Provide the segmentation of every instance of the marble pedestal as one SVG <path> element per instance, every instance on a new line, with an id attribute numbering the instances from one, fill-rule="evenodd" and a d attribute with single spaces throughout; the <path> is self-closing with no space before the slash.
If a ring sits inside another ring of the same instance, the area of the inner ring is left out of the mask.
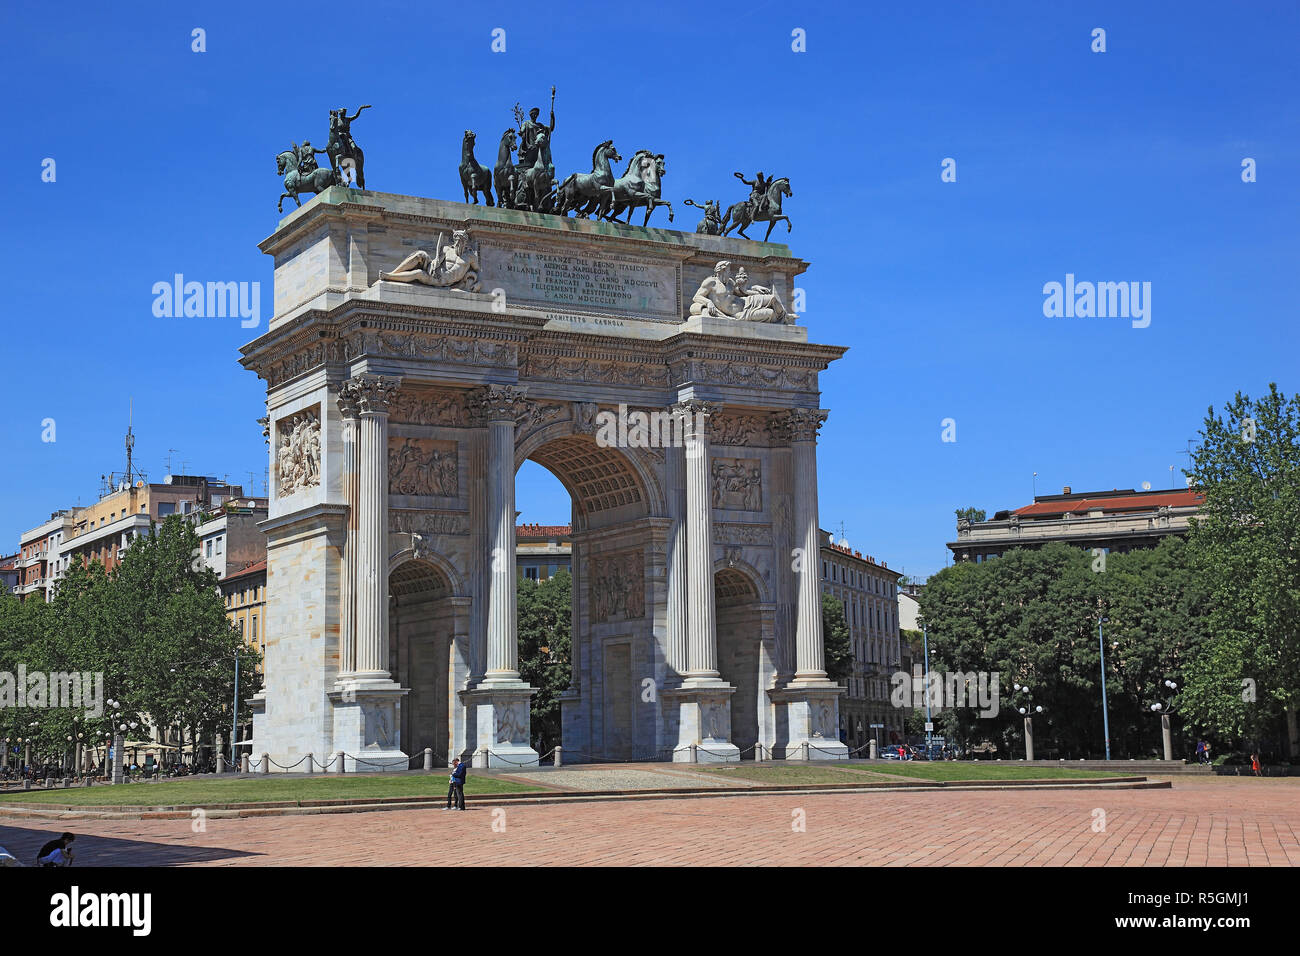
<path id="1" fill-rule="evenodd" d="M 409 770 L 409 756 L 401 750 L 400 731 L 400 710 L 402 698 L 409 692 L 390 680 L 344 680 L 338 681 L 328 696 L 333 708 L 333 739 L 335 751 L 345 752 L 345 772 L 391 772 Z"/>
<path id="2" fill-rule="evenodd" d="M 786 706 L 789 734 L 784 756 L 786 760 L 821 760 L 844 759 L 848 758 L 848 746 L 838 739 L 838 699 L 846 690 L 833 681 L 796 682 L 789 683 L 783 690 L 770 692 L 774 701 Z"/>
<path id="3" fill-rule="evenodd" d="M 738 762 L 741 758 L 739 748 L 731 742 L 731 720 L 730 699 L 736 689 L 722 680 L 688 680 L 677 688 L 663 692 L 664 700 L 677 709 L 678 725 L 678 739 L 672 758 L 674 762 L 692 762 L 691 745 L 695 745 L 695 761 L 702 763 Z"/>
<path id="4" fill-rule="evenodd" d="M 475 712 L 476 733 L 472 766 L 476 768 L 509 768 L 539 765 L 539 754 L 531 747 L 529 703 L 536 690 L 523 681 L 483 682 L 473 689 L 461 692 L 462 703 Z"/>

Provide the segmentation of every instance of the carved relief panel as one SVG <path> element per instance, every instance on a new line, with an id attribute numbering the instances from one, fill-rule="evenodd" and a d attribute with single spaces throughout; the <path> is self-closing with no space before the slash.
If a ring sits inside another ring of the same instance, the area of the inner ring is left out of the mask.
<path id="1" fill-rule="evenodd" d="M 626 619 L 639 619 L 645 617 L 644 590 L 645 585 L 644 556 L 641 551 L 629 551 L 624 553 L 592 555 L 588 562 L 588 573 L 591 622 L 598 623 L 617 618 Z"/>
<path id="2" fill-rule="evenodd" d="M 390 411 L 389 419 L 391 423 L 430 425 L 449 427 L 465 427 L 471 424 L 467 407 L 465 393 L 453 390 L 437 389 L 409 389 L 405 387 L 399 391 Z"/>
<path id="3" fill-rule="evenodd" d="M 306 488 L 320 486 L 321 451 L 320 404 L 307 409 L 281 419 L 276 424 L 276 480 L 278 497 L 284 498 Z"/>
<path id="4" fill-rule="evenodd" d="M 715 508 L 733 510 L 762 511 L 762 494 L 761 461 L 754 459 L 722 458 L 714 457 L 711 466 L 711 505 Z"/>
<path id="5" fill-rule="evenodd" d="M 389 436 L 388 460 L 389 490 L 391 494 L 425 496 L 455 497 L 459 494 L 457 442 L 423 438 Z"/>

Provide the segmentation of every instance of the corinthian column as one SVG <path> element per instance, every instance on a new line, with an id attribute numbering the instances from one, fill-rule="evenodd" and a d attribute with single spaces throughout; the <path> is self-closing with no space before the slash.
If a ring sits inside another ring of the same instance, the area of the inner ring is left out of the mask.
<path id="1" fill-rule="evenodd" d="M 348 509 L 341 588 L 339 675 L 350 675 L 356 671 L 356 620 L 357 558 L 360 500 L 357 447 L 359 427 L 358 412 L 361 388 L 358 382 L 349 379 L 340 386 L 338 400 L 342 423 L 342 439 L 343 449 L 341 475 L 342 490 Z"/>
<path id="2" fill-rule="evenodd" d="M 388 408 L 401 379 L 364 374 L 352 380 L 358 384 L 359 438 L 358 450 L 360 485 L 357 529 L 355 614 L 356 618 L 356 676 L 364 680 L 389 680 L 391 675 L 388 670 Z"/>
<path id="3" fill-rule="evenodd" d="M 523 391 L 515 386 L 494 386 L 484 388 L 475 398 L 480 419 L 488 428 L 488 464 L 486 480 L 489 563 L 487 630 L 487 666 L 483 681 L 488 684 L 520 682 L 516 636 L 516 551 L 514 483 L 515 473 L 515 434 L 516 418 L 526 407 Z"/>
<path id="4" fill-rule="evenodd" d="M 793 494 L 795 505 L 795 532 L 797 545 L 802 551 L 803 559 L 797 581 L 796 602 L 796 681 L 826 681 L 821 610 L 821 595 L 818 575 L 820 543 L 819 539 L 816 452 L 817 432 L 829 413 L 819 409 L 791 409 L 781 420 L 790 438 L 793 462 Z"/>
<path id="5" fill-rule="evenodd" d="M 674 444 L 665 449 L 666 479 L 668 513 L 672 521 L 667 540 L 667 582 L 666 661 L 672 678 L 679 678 L 688 671 L 688 631 L 687 536 L 684 484 L 685 448 Z M 675 406 L 669 409 L 675 415 L 685 414 Z M 683 437 L 688 433 L 683 429 Z"/>
<path id="6" fill-rule="evenodd" d="M 688 399 L 675 407 L 675 413 L 687 416 L 688 436 L 684 453 L 686 480 L 686 574 L 688 599 L 687 614 L 687 677 L 689 681 L 717 681 L 720 677 L 717 667 L 715 591 L 712 564 L 712 525 L 707 418 L 721 410 L 720 404 Z"/>

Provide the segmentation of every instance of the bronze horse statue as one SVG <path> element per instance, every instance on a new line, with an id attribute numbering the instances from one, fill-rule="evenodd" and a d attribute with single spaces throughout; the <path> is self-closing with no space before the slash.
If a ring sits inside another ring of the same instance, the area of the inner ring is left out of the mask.
<path id="1" fill-rule="evenodd" d="M 462 143 L 462 154 L 459 172 L 466 203 L 471 202 L 478 205 L 478 193 L 482 190 L 487 206 L 495 206 L 491 189 L 492 183 L 492 172 L 485 166 L 477 162 L 473 152 L 476 135 L 473 131 L 465 130 Z"/>
<path id="2" fill-rule="evenodd" d="M 283 212 L 283 198 L 293 198 L 298 207 L 302 206 L 298 194 L 305 193 L 320 193 L 331 186 L 340 183 L 339 176 L 334 169 L 317 168 L 305 175 L 300 173 L 298 167 L 299 158 L 296 143 L 294 149 L 282 152 L 277 155 L 277 174 L 284 177 L 284 192 L 280 197 L 277 208 L 279 212 Z"/>
<path id="3" fill-rule="evenodd" d="M 558 187 L 555 213 L 565 217 L 570 210 L 576 211 L 578 215 L 585 215 L 584 210 L 590 210 L 602 195 L 603 191 L 614 183 L 614 175 L 610 166 L 611 162 L 621 161 L 621 157 L 614 146 L 612 140 L 606 140 L 597 145 L 593 151 L 592 161 L 593 171 L 587 174 L 573 173 Z"/>
<path id="4" fill-rule="evenodd" d="M 666 172 L 663 154 L 654 154 L 651 150 L 642 149 L 636 151 L 624 176 L 605 189 L 598 217 L 614 222 L 625 209 L 627 213 L 626 223 L 630 223 L 633 210 L 645 205 L 647 211 L 642 225 L 648 225 L 649 217 L 658 206 L 667 206 L 669 214 L 669 222 L 673 221 L 674 215 L 671 203 L 660 198 L 662 185 L 661 178 Z"/>
<path id="5" fill-rule="evenodd" d="M 790 218 L 782 214 L 781 197 L 793 197 L 788 178 L 783 177 L 769 182 L 765 196 L 767 205 L 760 211 L 755 211 L 748 199 L 729 206 L 722 220 L 723 229 L 721 235 L 726 236 L 733 229 L 738 229 L 739 236 L 749 239 L 745 232 L 746 228 L 754 222 L 768 221 L 768 228 L 763 241 L 767 241 L 773 227 L 777 221 L 785 221 L 788 233 L 792 229 Z"/>
<path id="6" fill-rule="evenodd" d="M 499 205 L 506 208 L 513 208 L 515 194 L 517 190 L 516 179 L 516 168 L 510 155 L 517 149 L 517 132 L 512 126 L 502 134 L 499 144 L 497 160 L 493 171 L 496 190 Z"/>

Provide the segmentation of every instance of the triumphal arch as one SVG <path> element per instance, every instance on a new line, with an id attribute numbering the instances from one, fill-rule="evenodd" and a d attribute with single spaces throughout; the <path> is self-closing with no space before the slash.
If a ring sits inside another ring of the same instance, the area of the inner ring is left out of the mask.
<path id="1" fill-rule="evenodd" d="M 410 754 L 472 757 L 476 766 L 535 763 L 529 720 L 530 687 L 519 678 L 516 640 L 515 473 L 529 458 L 553 472 L 573 497 L 572 681 L 561 703 L 564 759 L 734 760 L 755 755 L 804 760 L 845 754 L 837 736 L 839 686 L 825 677 L 818 576 L 817 436 L 827 413 L 819 408 L 819 375 L 845 349 L 811 343 L 793 311 L 796 277 L 808 267 L 782 244 L 565 218 L 334 186 L 283 219 L 261 248 L 275 259 L 274 316 L 266 333 L 244 348 L 242 363 L 268 382 L 266 431 L 271 459 L 265 689 L 256 702 L 253 749 L 288 767 L 310 753 L 320 763 L 341 753 L 346 771 L 406 768 Z"/>

